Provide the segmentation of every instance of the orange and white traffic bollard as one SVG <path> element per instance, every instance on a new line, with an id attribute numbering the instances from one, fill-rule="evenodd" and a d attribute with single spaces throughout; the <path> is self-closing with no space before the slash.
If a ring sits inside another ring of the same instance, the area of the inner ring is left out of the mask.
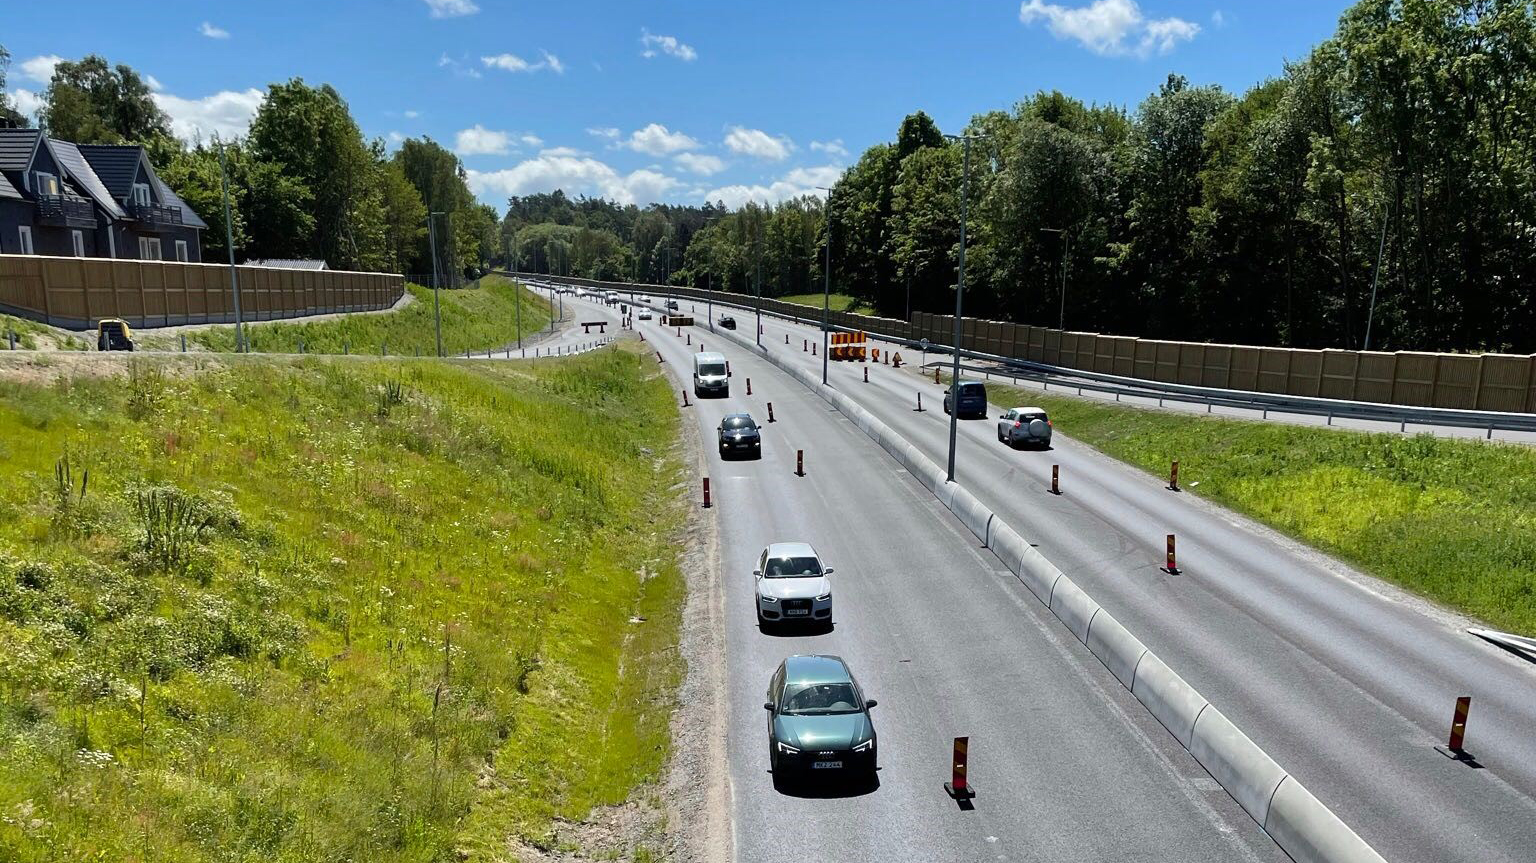
<path id="1" fill-rule="evenodd" d="M 803 477 L 805 474 L 803 464 L 803 450 L 797 450 L 797 465 L 795 475 Z"/>
<path id="2" fill-rule="evenodd" d="M 750 378 L 746 378 L 746 395 L 752 395 L 752 390 Z"/>
<path id="3" fill-rule="evenodd" d="M 686 343 L 687 345 L 691 345 L 691 333 L 686 336 Z"/>
<path id="4" fill-rule="evenodd" d="M 732 372 L 729 360 L 726 361 L 727 376 L 728 378 L 732 377 Z"/>
<path id="5" fill-rule="evenodd" d="M 817 355 L 817 346 L 813 343 L 811 346 L 811 353 L 813 357 Z"/>
<path id="6" fill-rule="evenodd" d="M 710 483 L 709 478 L 705 477 L 703 480 L 703 508 L 711 508 L 711 500 Z"/>
<path id="7" fill-rule="evenodd" d="M 1181 573 L 1176 564 L 1176 542 L 1174 533 L 1166 535 L 1166 565 L 1160 569 L 1171 575 L 1176 575 Z"/>
<path id="8" fill-rule="evenodd" d="M 807 338 L 803 342 L 802 351 L 806 353 L 809 349 L 809 343 Z"/>
<path id="9" fill-rule="evenodd" d="M 785 333 L 784 337 L 786 346 L 790 343 L 790 338 L 788 333 Z"/>
<path id="10" fill-rule="evenodd" d="M 1469 757 L 1464 751 L 1464 742 L 1466 725 L 1470 708 L 1471 696 L 1462 696 L 1457 699 L 1447 746 L 1437 746 L 1436 749 L 1449 757 L 1456 759 L 1465 759 Z"/>
<path id="11" fill-rule="evenodd" d="M 924 409 L 922 405 L 921 395 L 921 391 L 916 392 L 916 400 L 917 404 L 915 412 L 924 412 Z"/>
<path id="12" fill-rule="evenodd" d="M 1180 491 L 1178 483 L 1179 460 L 1173 460 L 1171 464 L 1170 475 L 1170 479 L 1167 488 L 1175 492 Z"/>
<path id="13" fill-rule="evenodd" d="M 1060 495 L 1059 482 L 1059 465 L 1052 465 L 1051 478 L 1051 483 L 1050 492 L 1055 495 Z"/>
<path id="14" fill-rule="evenodd" d="M 974 788 L 969 784 L 967 775 L 968 755 L 968 737 L 955 737 L 954 742 L 952 764 L 952 780 L 943 784 L 946 791 L 954 800 L 966 801 L 975 797 Z"/>
<path id="15" fill-rule="evenodd" d="M 774 423 L 775 421 L 773 413 L 772 402 L 767 403 L 768 419 L 768 423 Z"/>
<path id="16" fill-rule="evenodd" d="M 863 370 L 863 380 L 864 384 L 869 382 L 868 373 L 868 369 L 866 365 Z"/>
<path id="17" fill-rule="evenodd" d="M 681 389 L 683 399 L 682 406 L 685 407 L 691 406 L 688 397 L 686 387 Z"/>
<path id="18" fill-rule="evenodd" d="M 678 337 L 682 337 L 682 332 L 680 327 L 679 325 L 676 329 L 676 333 Z"/>
<path id="19" fill-rule="evenodd" d="M 934 370 L 934 383 L 936 384 L 940 383 L 940 377 L 938 368 L 936 367 Z"/>

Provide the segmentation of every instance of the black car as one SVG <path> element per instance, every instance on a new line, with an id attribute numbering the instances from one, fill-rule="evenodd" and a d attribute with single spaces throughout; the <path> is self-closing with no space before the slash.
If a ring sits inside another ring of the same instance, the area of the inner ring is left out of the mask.
<path id="1" fill-rule="evenodd" d="M 828 655 L 796 655 L 784 660 L 771 678 L 764 707 L 768 713 L 769 757 L 776 784 L 793 773 L 821 778 L 836 775 L 851 775 L 873 780 L 877 766 L 876 736 L 869 712 L 877 703 L 866 699 L 843 659 Z"/>
<path id="2" fill-rule="evenodd" d="M 675 300 L 668 300 L 665 304 L 665 308 L 671 311 L 675 311 L 679 309 L 679 303 Z"/>
<path id="3" fill-rule="evenodd" d="M 946 390 L 944 394 L 944 410 L 947 415 L 953 409 L 959 417 L 985 418 L 987 414 L 987 396 L 984 384 L 980 382 L 961 380 L 958 385 Z M 958 406 L 954 404 L 955 399 L 954 390 L 958 390 Z"/>
<path id="4" fill-rule="evenodd" d="M 722 316 L 719 320 L 719 325 L 725 329 L 736 330 L 736 320 L 731 316 Z"/>
<path id="5" fill-rule="evenodd" d="M 747 455 L 756 458 L 761 458 L 761 439 L 760 428 L 748 413 L 737 413 L 725 416 L 718 429 L 718 441 L 720 456 L 725 458 L 735 454 Z"/>

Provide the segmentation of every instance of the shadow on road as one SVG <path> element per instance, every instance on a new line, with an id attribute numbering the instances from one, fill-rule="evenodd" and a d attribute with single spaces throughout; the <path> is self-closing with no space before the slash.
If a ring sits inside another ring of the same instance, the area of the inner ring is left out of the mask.
<path id="1" fill-rule="evenodd" d="M 881 784 L 877 772 L 860 777 L 842 776 L 820 777 L 805 775 L 792 775 L 782 776 L 775 772 L 772 777 L 775 790 L 787 796 L 810 799 L 832 799 L 865 796 L 878 790 Z"/>

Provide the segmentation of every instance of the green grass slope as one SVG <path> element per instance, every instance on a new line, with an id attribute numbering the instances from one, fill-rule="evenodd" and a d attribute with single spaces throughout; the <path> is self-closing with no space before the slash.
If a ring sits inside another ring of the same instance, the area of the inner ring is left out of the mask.
<path id="1" fill-rule="evenodd" d="M 19 861 L 443 861 L 514 837 L 537 842 L 556 817 L 580 818 L 594 805 L 619 802 L 659 770 L 667 753 L 667 716 L 679 669 L 674 647 L 683 585 L 674 555 L 686 505 L 679 500 L 678 417 L 670 386 L 637 354 L 614 349 L 556 362 L 531 363 L 244 357 L 81 358 L 74 378 L 58 377 L 58 362 L 0 368 L 0 841 L 0 859 Z M 593 446 L 592 417 L 625 416 Z"/>
<path id="2" fill-rule="evenodd" d="M 1166 476 L 1172 459 L 1180 460 L 1180 485 L 1423 596 L 1479 618 L 1499 628 L 1536 635 L 1536 448 L 1509 444 L 1316 428 L 1182 414 L 1020 390 L 988 383 L 992 403 L 1036 404 L 1048 410 L 1058 431 L 1159 476 Z"/>
<path id="3" fill-rule="evenodd" d="M 848 295 L 834 293 L 828 298 L 820 293 L 784 296 L 777 298 L 785 302 L 814 307 L 818 309 L 822 308 L 825 301 L 832 311 L 847 311 L 857 313 L 872 313 L 871 309 Z"/>
<path id="4" fill-rule="evenodd" d="M 415 302 L 391 312 L 348 315 L 315 321 L 257 323 L 246 328 L 253 353 L 298 353 L 300 342 L 308 353 L 344 353 L 376 355 L 387 346 L 388 354 L 402 356 L 432 356 L 435 351 L 435 331 L 432 289 L 409 284 Z M 509 278 L 487 275 L 476 288 L 440 291 L 443 342 L 446 355 L 461 355 L 467 350 L 482 351 L 514 344 L 517 337 L 517 289 Z M 549 303 L 528 289 L 521 289 L 522 333 L 526 337 L 548 328 L 552 315 Z M 187 342 L 209 351 L 234 352 L 235 334 L 233 326 L 216 326 L 187 333 Z M 174 350 L 179 346 L 179 335 L 144 333 L 141 339 L 147 349 Z"/>

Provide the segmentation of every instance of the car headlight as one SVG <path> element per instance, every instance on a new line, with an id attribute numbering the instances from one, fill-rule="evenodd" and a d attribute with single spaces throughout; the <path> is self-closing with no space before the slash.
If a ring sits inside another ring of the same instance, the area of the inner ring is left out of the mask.
<path id="1" fill-rule="evenodd" d="M 778 599 L 775 597 L 767 595 L 761 595 L 760 597 L 763 602 L 772 604 L 778 602 Z"/>
<path id="2" fill-rule="evenodd" d="M 778 750 L 781 754 L 796 755 L 800 753 L 800 750 L 784 743 L 776 741 L 775 744 Z"/>
<path id="3" fill-rule="evenodd" d="M 853 747 L 852 751 L 856 753 L 862 753 L 872 751 L 875 745 L 875 740 L 873 738 Z"/>
<path id="4" fill-rule="evenodd" d="M 816 597 L 816 601 L 828 601 L 831 599 L 831 595 L 830 591 L 826 593 Z"/>

